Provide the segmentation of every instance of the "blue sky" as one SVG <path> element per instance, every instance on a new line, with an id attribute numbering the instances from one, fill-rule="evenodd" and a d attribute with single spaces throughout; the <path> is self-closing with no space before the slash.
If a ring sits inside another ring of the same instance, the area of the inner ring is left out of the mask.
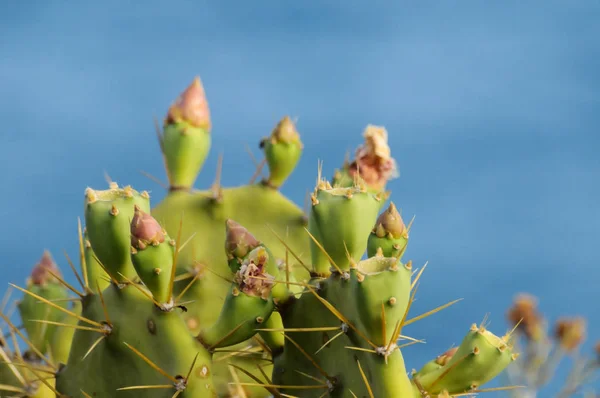
<path id="1" fill-rule="evenodd" d="M 0 116 L 2 120 L 0 154 L 3 193 L 0 197 L 0 268 L 3 272 L 0 282 L 22 282 L 45 248 L 50 249 L 65 268 L 62 249 L 75 256 L 77 217 L 81 216 L 85 187 L 104 187 L 104 171 L 118 182 L 153 191 L 154 204 L 165 196 L 161 187 L 139 174 L 140 169 L 165 179 L 151 118 L 162 118 L 170 102 L 199 74 L 204 82 L 213 114 L 213 147 L 197 187 L 211 185 L 219 152 L 224 152 L 224 180 L 227 185 L 245 184 L 253 172 L 243 145 L 249 144 L 258 155 L 257 143 L 285 113 L 296 117 L 306 148 L 300 167 L 282 190 L 300 205 L 315 179 L 319 158 L 329 172 L 340 165 L 346 152 L 359 144 L 366 123 L 386 125 L 402 177 L 392 183 L 393 199 L 407 217 L 416 215 L 408 256 L 418 265 L 429 261 L 414 314 L 459 297 L 465 299 L 455 307 L 411 327 L 412 335 L 427 340 L 427 345 L 411 347 L 404 353 L 413 368 L 459 341 L 472 322 L 480 322 L 488 312 L 492 330 L 501 333 L 507 328 L 503 313 L 517 292 L 528 291 L 539 296 L 544 310 L 552 320 L 561 315 L 578 314 L 589 317 L 589 345 L 600 338 L 598 302 L 600 217 L 600 159 L 596 153 L 600 147 L 600 23 L 599 1 L 493 2 L 313 2 L 143 2 L 72 3 L 28 1 L 0 5 Z"/>

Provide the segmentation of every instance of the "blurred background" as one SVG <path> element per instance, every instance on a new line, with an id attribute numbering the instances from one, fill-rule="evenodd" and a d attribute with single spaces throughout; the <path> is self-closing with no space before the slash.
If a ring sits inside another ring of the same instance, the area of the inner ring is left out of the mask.
<path id="1" fill-rule="evenodd" d="M 57 2 L 3 2 L 0 6 L 0 166 L 2 170 L 0 204 L 0 261 L 2 293 L 11 281 L 21 285 L 46 248 L 68 275 L 63 249 L 77 257 L 77 217 L 82 217 L 84 188 L 106 188 L 104 172 L 120 184 L 150 190 L 155 205 L 165 196 L 165 189 L 142 174 L 141 170 L 166 181 L 152 118 L 162 119 L 172 101 L 199 74 L 205 86 L 213 118 L 213 148 L 195 187 L 206 188 L 213 182 L 219 153 L 224 155 L 223 183 L 228 186 L 248 183 L 255 169 L 245 148 L 246 144 L 259 156 L 258 143 L 286 113 L 296 118 L 306 149 L 299 166 L 282 191 L 302 207 L 306 191 L 314 186 L 319 158 L 328 176 L 361 141 L 363 128 L 370 123 L 385 126 L 401 175 L 388 186 L 406 221 L 416 215 L 407 256 L 417 267 L 429 262 L 412 312 L 413 316 L 459 297 L 465 300 L 406 329 L 405 333 L 428 342 L 404 349 L 408 369 L 417 368 L 452 345 L 458 345 L 471 323 L 480 323 L 487 314 L 490 329 L 500 335 L 509 327 L 504 316 L 516 293 L 527 291 L 539 297 L 541 310 L 552 320 L 567 314 L 588 317 L 588 338 L 582 350 L 587 353 L 600 337 L 599 271 L 600 191 L 600 74 L 600 2 L 578 1 L 439 2 L 425 3 L 366 1 L 161 2 L 157 1 Z M 541 396 L 552 396 L 560 377 Z M 489 387 L 504 385 L 500 378 Z"/>

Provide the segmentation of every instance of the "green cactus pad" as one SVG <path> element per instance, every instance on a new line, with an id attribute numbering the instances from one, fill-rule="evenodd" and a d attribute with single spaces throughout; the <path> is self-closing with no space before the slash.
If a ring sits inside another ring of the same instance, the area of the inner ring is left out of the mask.
<path id="1" fill-rule="evenodd" d="M 500 374 L 517 356 L 513 354 L 512 347 L 507 337 L 501 338 L 495 335 L 481 326 L 473 325 L 452 357 L 446 364 L 438 369 L 421 374 L 414 377 L 415 384 L 428 393 L 433 394 L 446 391 L 452 394 L 463 393 L 481 386 Z"/>
<path id="2" fill-rule="evenodd" d="M 195 301 L 187 305 L 188 311 L 184 315 L 191 325 L 198 325 L 193 331 L 199 331 L 199 324 L 207 327 L 213 324 L 219 315 L 222 304 L 230 289 L 230 284 L 225 280 L 232 276 L 226 252 L 222 249 L 226 234 L 226 220 L 231 219 L 248 229 L 257 240 L 267 246 L 275 259 L 286 259 L 286 249 L 277 236 L 281 237 L 291 249 L 306 264 L 310 264 L 308 235 L 304 229 L 305 223 L 303 211 L 278 191 L 259 184 L 223 189 L 221 202 L 217 205 L 211 198 L 209 192 L 190 193 L 180 191 L 171 193 L 153 209 L 152 215 L 173 237 L 179 233 L 181 215 L 185 214 L 181 232 L 181 241 L 187 241 L 194 233 L 195 235 L 179 253 L 177 261 L 178 275 L 202 273 L 181 298 L 185 301 Z M 290 269 L 298 280 L 306 279 L 309 275 L 290 254 Z M 181 292 L 189 283 L 192 277 L 176 282 L 176 291 Z M 217 214 L 212 210 L 216 207 L 223 209 Z"/>
<path id="3" fill-rule="evenodd" d="M 322 241 L 320 243 L 336 265 L 342 270 L 348 270 L 352 262 L 358 262 L 365 252 L 370 231 L 375 223 L 381 204 L 381 199 L 377 196 L 367 192 L 357 186 L 350 188 L 341 188 L 317 187 L 316 192 L 313 196 L 312 205 L 312 211 L 314 215 L 315 226 Z"/>
<path id="4" fill-rule="evenodd" d="M 92 248 L 86 228 L 83 235 L 84 257 L 85 266 L 89 283 L 89 288 L 94 292 L 103 291 L 110 283 L 109 277 L 104 270 Z"/>
<path id="5" fill-rule="evenodd" d="M 123 275 L 129 279 L 134 279 L 135 271 L 131 262 L 130 251 L 130 223 L 134 216 L 134 205 L 138 206 L 145 212 L 150 213 L 149 195 L 145 192 L 139 193 L 130 187 L 120 188 L 112 182 L 110 189 L 102 191 L 96 191 L 90 188 L 86 189 L 85 213 L 86 228 L 91 246 L 98 259 L 114 279 L 118 281 L 124 281 Z"/>
<path id="6" fill-rule="evenodd" d="M 352 279 L 358 314 L 368 336 L 371 336 L 371 341 L 380 347 L 387 345 L 395 329 L 402 320 L 406 312 L 409 303 L 411 280 L 411 268 L 404 265 L 394 258 L 374 257 L 357 263 L 357 267 L 352 273 Z"/>
<path id="7" fill-rule="evenodd" d="M 211 136 L 208 130 L 195 127 L 186 122 L 182 121 L 177 123 L 165 126 L 162 136 L 162 147 L 170 183 L 173 188 L 182 188 L 186 189 L 192 187 L 207 157 L 211 144 Z"/>
<path id="8" fill-rule="evenodd" d="M 184 392 L 179 396 L 186 397 L 212 397 L 211 363 L 209 354 L 190 333 L 177 310 L 163 312 L 150 301 L 147 296 L 130 284 L 123 288 L 112 285 L 103 292 L 103 297 L 112 326 L 110 333 L 104 336 L 102 333 L 84 330 L 76 330 L 68 363 L 57 375 L 56 382 L 59 391 L 72 397 L 81 396 L 81 390 L 92 396 L 103 397 L 171 397 L 176 391 L 175 387 L 164 389 L 149 389 L 116 391 L 121 388 L 132 386 L 175 385 L 175 383 L 148 364 L 131 347 L 143 354 L 170 376 L 176 378 L 187 375 L 197 355 L 198 356 Z M 104 309 L 99 295 L 89 295 L 84 299 L 82 315 L 87 319 L 101 323 L 106 321 Z M 102 339 L 91 352 L 87 353 L 98 340 Z M 90 326 L 81 320 L 80 325 Z"/>
<path id="9" fill-rule="evenodd" d="M 68 327 L 57 327 L 52 337 L 49 341 L 49 352 L 56 363 L 67 363 L 75 330 L 74 328 Z M 65 313 L 61 313 L 62 317 L 60 322 L 67 325 L 77 325 L 78 319 Z M 82 306 L 80 301 L 75 301 L 69 310 L 77 315 L 81 315 Z"/>
<path id="10" fill-rule="evenodd" d="M 269 169 L 269 176 L 267 180 L 268 185 L 277 188 L 279 188 L 291 174 L 296 166 L 302 154 L 303 145 L 293 123 L 290 118 L 285 116 L 278 124 L 270 137 L 262 141 L 262 146 Z"/>
<path id="11" fill-rule="evenodd" d="M 157 302 L 161 304 L 169 303 L 172 298 L 171 277 L 173 269 L 173 262 L 175 251 L 175 241 L 171 240 L 167 234 L 153 217 L 148 214 L 143 212 L 139 207 L 135 206 L 135 210 L 134 217 L 131 223 L 131 258 L 135 269 L 139 277 L 150 291 Z"/>
<path id="12" fill-rule="evenodd" d="M 25 330 L 32 344 L 36 347 L 44 354 L 47 350 L 49 341 L 51 341 L 56 330 L 56 326 L 46 323 L 34 322 L 37 320 L 54 322 L 58 322 L 62 320 L 63 314 L 60 310 L 40 304 L 39 299 L 29 295 L 25 295 L 18 305 L 18 310 Z M 27 290 L 32 293 L 51 301 L 55 301 L 58 306 L 65 308 L 69 307 L 69 303 L 65 300 L 69 298 L 69 294 L 64 286 L 55 281 L 42 285 L 31 284 Z"/>

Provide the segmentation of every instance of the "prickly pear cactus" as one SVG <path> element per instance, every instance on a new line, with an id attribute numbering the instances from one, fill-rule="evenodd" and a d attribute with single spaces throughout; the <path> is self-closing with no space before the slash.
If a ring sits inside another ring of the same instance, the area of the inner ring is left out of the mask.
<path id="1" fill-rule="evenodd" d="M 265 179 L 242 187 L 223 188 L 218 180 L 208 191 L 194 191 L 193 185 L 209 150 L 211 125 L 206 96 L 198 78 L 171 106 L 159 137 L 170 186 L 168 196 L 153 209 L 148 193 L 111 182 L 107 190 L 86 189 L 84 207 L 85 227 L 78 225 L 81 275 L 74 269 L 80 288 L 67 283 L 47 253 L 35 268 L 25 289 L 12 284 L 25 295 L 18 307 L 26 334 L 3 314 L 13 337 L 1 341 L 0 389 L 29 397 L 260 397 L 269 395 L 291 397 L 446 397 L 486 391 L 480 387 L 501 373 L 518 356 L 513 351 L 511 333 L 499 338 L 482 324 L 469 328 L 461 345 L 409 374 L 400 348 L 422 341 L 403 334 L 404 327 L 453 304 L 449 303 L 419 316 L 408 315 L 423 271 L 415 272 L 410 261 L 403 262 L 411 225 L 406 226 L 394 203 L 387 203 L 386 183 L 397 174 L 384 127 L 368 126 L 364 133 L 365 142 L 329 181 L 319 172 L 308 215 L 278 191 L 297 165 L 303 149 L 295 124 L 286 116 L 276 126 L 271 135 L 260 142 L 269 172 Z"/>

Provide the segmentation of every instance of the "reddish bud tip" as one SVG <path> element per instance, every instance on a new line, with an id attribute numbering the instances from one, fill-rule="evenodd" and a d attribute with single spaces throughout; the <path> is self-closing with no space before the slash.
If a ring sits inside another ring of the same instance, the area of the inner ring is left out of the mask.
<path id="1" fill-rule="evenodd" d="M 49 251 L 46 250 L 38 263 L 33 269 L 30 278 L 32 284 L 39 285 L 44 285 L 56 278 L 54 278 L 48 271 L 50 271 L 56 275 L 61 277 L 61 274 Z"/>
<path id="2" fill-rule="evenodd" d="M 203 86 L 199 78 L 197 76 L 191 84 L 177 99 L 170 107 L 165 123 L 168 124 L 184 121 L 196 127 L 209 131 L 211 127 L 210 111 Z"/>
<path id="3" fill-rule="evenodd" d="M 148 244 L 159 244 L 165 241 L 165 234 L 159 223 L 149 214 L 143 212 L 139 206 L 135 205 L 134 208 L 134 216 L 131 223 L 131 245 L 137 249 L 143 250 Z"/>
<path id="4" fill-rule="evenodd" d="M 225 249 L 227 255 L 237 258 L 242 258 L 248 254 L 252 250 L 257 247 L 260 243 L 247 229 L 238 223 L 230 219 L 226 220 L 226 234 Z"/>
<path id="5" fill-rule="evenodd" d="M 393 238 L 397 239 L 401 237 L 408 237 L 408 232 L 399 212 L 393 202 L 391 202 L 389 207 L 378 217 L 376 224 L 376 228 L 375 232 L 380 238 L 388 234 L 388 233 L 392 235 Z"/>
<path id="6" fill-rule="evenodd" d="M 285 116 L 277 125 L 274 129 L 272 133 L 271 138 L 277 142 L 292 143 L 296 142 L 302 145 L 300 141 L 300 136 L 293 122 L 289 116 Z"/>
<path id="7" fill-rule="evenodd" d="M 442 354 L 436 358 L 435 362 L 440 365 L 444 366 L 451 360 L 454 355 L 458 350 L 458 347 L 453 347 Z"/>

